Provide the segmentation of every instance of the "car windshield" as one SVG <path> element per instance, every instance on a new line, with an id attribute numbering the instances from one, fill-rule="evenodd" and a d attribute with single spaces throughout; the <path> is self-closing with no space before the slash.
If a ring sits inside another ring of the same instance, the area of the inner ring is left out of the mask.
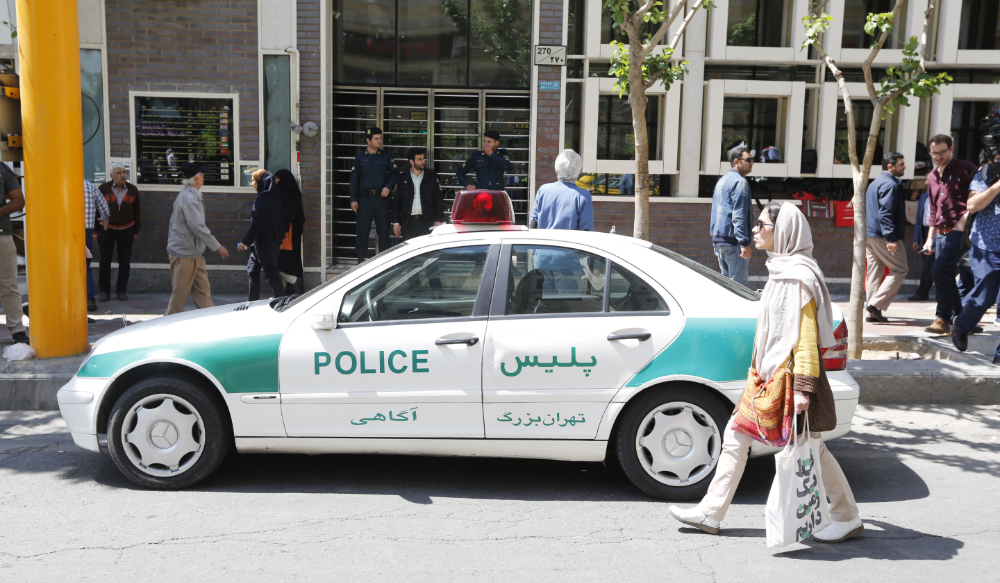
<path id="1" fill-rule="evenodd" d="M 702 275 L 711 281 L 747 300 L 754 301 L 758 301 L 762 298 L 759 293 L 744 286 L 697 262 L 678 253 L 654 244 L 649 244 L 651 249 L 685 266 Z"/>
<path id="2" fill-rule="evenodd" d="M 298 296 L 283 304 L 281 303 L 272 304 L 276 311 L 282 312 L 319 293 L 342 278 L 357 271 L 361 267 L 369 263 L 366 261 L 355 266 L 299 296 Z M 372 261 L 377 258 L 382 258 L 391 254 L 397 253 L 402 251 L 408 243 L 403 241 L 377 254 L 368 261 Z"/>

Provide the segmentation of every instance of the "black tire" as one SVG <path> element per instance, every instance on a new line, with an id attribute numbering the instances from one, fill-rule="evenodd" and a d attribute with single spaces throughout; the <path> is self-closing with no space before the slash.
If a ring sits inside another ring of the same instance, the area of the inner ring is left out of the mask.
<path id="1" fill-rule="evenodd" d="M 185 488 L 202 481 L 216 469 L 226 456 L 231 446 L 232 436 L 217 404 L 204 390 L 184 378 L 175 376 L 158 376 L 140 381 L 126 391 L 114 405 L 107 425 L 107 443 L 113 461 L 120 471 L 131 481 L 144 488 L 170 490 Z M 130 442 L 124 434 L 134 435 L 135 443 Z M 126 423 L 130 424 L 123 433 L 123 426 Z"/>
<path id="2" fill-rule="evenodd" d="M 699 499 L 704 495 L 715 473 L 725 428 L 730 416 L 725 406 L 705 389 L 696 385 L 678 383 L 666 387 L 647 390 L 630 403 L 622 413 L 622 420 L 615 434 L 615 447 L 617 459 L 626 476 L 640 489 L 654 498 L 677 501 Z M 665 465 L 682 472 L 689 471 L 686 477 L 670 471 L 660 471 Z M 645 446 L 640 446 L 639 438 L 644 438 Z M 654 444 L 662 449 L 653 452 Z M 672 453 L 666 453 L 669 446 Z"/>

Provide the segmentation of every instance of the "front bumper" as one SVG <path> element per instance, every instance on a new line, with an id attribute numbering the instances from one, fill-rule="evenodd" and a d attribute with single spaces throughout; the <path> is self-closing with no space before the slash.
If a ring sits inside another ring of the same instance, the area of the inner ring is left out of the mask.
<path id="1" fill-rule="evenodd" d="M 75 444 L 82 448 L 99 453 L 97 418 L 100 403 L 105 392 L 112 379 L 106 378 L 83 378 L 75 376 L 57 392 L 57 396 L 60 412 L 70 431 Z"/>

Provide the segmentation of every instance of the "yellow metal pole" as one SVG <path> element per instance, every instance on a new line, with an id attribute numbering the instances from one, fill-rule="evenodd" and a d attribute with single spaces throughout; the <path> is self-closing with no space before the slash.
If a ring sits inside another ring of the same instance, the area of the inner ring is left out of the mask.
<path id="1" fill-rule="evenodd" d="M 20 59 L 23 133 L 25 142 L 26 243 L 30 310 L 30 329 L 31 343 L 40 358 L 74 355 L 88 348 L 85 285 L 82 120 L 78 17 L 77 0 L 17 0 L 17 41 Z"/>

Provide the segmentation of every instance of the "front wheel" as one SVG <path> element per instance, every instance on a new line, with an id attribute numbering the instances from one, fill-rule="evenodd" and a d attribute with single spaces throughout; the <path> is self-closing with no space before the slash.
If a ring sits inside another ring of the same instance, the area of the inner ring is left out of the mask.
<path id="1" fill-rule="evenodd" d="M 719 460 L 722 450 L 723 432 L 729 417 L 726 410 L 719 401 L 702 389 L 688 385 L 675 386 L 647 391 L 627 407 L 616 435 L 617 458 L 624 472 L 635 485 L 653 497 L 668 500 L 689 500 L 701 498 L 707 489 Z"/>
<path id="2" fill-rule="evenodd" d="M 143 487 L 155 489 L 178 489 L 190 486 L 204 479 L 216 469 L 228 452 L 231 440 L 217 405 L 198 387 L 182 378 L 167 376 L 147 379 L 139 382 L 124 393 L 115 404 L 110 416 L 107 429 L 108 447 L 115 465 L 129 480 Z"/>

